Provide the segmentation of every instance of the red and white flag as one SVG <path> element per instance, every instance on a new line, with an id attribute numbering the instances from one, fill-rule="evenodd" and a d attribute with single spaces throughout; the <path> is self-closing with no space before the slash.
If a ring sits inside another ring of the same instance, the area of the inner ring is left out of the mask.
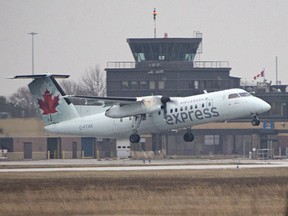
<path id="1" fill-rule="evenodd" d="M 254 80 L 258 79 L 256 78 L 264 77 L 264 70 L 261 71 L 261 72 L 254 76 Z"/>

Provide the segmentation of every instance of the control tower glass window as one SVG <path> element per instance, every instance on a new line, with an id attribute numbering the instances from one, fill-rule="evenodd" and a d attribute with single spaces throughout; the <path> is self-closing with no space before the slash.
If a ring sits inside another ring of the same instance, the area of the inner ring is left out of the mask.
<path id="1" fill-rule="evenodd" d="M 127 39 L 134 57 L 135 61 L 139 62 L 146 61 L 180 61 L 193 62 L 199 45 L 202 40 L 201 38 L 166 38 L 160 39 Z"/>

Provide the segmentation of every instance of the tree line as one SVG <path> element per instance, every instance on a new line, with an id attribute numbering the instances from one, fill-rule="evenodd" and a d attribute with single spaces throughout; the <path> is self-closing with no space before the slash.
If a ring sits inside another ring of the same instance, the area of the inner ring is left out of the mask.
<path id="1" fill-rule="evenodd" d="M 78 95 L 95 96 L 106 96 L 106 77 L 104 71 L 103 72 L 97 64 L 95 67 L 91 67 L 85 71 L 81 77 L 78 82 L 69 80 L 61 80 L 60 85 L 66 94 Z M 15 93 L 13 93 L 10 97 L 0 96 L 0 118 L 13 117 L 34 117 L 39 115 L 38 107 L 40 107 L 33 98 L 27 86 L 24 87 L 20 87 Z M 86 102 L 82 100 L 70 99 L 76 104 L 83 104 Z"/>

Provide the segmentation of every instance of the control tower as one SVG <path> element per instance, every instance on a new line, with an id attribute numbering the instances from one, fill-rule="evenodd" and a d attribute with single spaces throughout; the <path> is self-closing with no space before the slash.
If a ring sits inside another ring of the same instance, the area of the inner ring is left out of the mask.
<path id="1" fill-rule="evenodd" d="M 240 87 L 240 78 L 230 77 L 230 71 L 229 62 L 225 61 L 195 61 L 200 57 L 202 46 L 202 33 L 193 38 L 169 38 L 166 36 L 163 38 L 132 38 L 126 39 L 129 45 L 135 62 L 108 62 L 106 70 L 107 74 L 107 96 L 141 96 L 154 95 L 177 96 L 188 96 L 201 93 L 205 90 L 209 92 L 224 89 L 236 87 Z"/>
<path id="2" fill-rule="evenodd" d="M 143 62 L 164 62 L 162 63 L 169 62 L 186 62 L 193 63 L 195 57 L 197 52 L 198 47 L 202 40 L 202 38 L 154 38 L 152 39 L 126 39 L 129 45 L 132 52 L 134 58 L 136 63 Z"/>

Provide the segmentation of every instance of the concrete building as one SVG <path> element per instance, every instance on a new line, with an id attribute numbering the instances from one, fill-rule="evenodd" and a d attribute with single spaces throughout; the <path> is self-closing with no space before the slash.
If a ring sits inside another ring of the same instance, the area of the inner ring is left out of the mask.
<path id="1" fill-rule="evenodd" d="M 2 128 L 4 132 L 0 137 L 0 149 L 8 149 L 7 158 L 9 160 L 22 160 L 65 159 L 95 158 L 101 159 L 106 158 L 116 158 L 116 144 L 115 140 L 105 139 L 99 139 L 96 137 L 86 137 L 70 136 L 55 134 L 50 134 L 44 131 L 44 126 L 40 118 L 7 118 L 0 120 L 0 128 Z"/>

